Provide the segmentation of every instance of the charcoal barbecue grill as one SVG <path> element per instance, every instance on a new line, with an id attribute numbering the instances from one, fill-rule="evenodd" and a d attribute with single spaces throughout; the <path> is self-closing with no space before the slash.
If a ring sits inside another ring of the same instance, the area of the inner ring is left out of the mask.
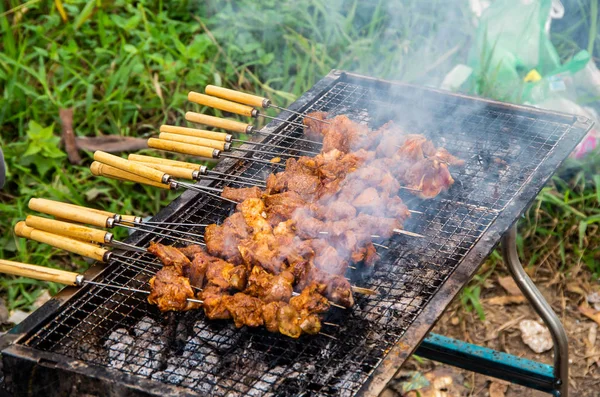
<path id="1" fill-rule="evenodd" d="M 234 329 L 234 324 L 208 321 L 201 311 L 163 315 L 140 294 L 98 286 L 65 289 L 5 336 L 2 354 L 6 387 L 16 395 L 92 395 L 331 396 L 378 395 L 406 359 L 415 351 L 447 306 L 535 198 L 539 191 L 592 125 L 588 119 L 398 83 L 393 83 L 334 70 L 289 107 L 299 112 L 322 111 L 344 115 L 375 128 L 392 119 L 409 132 L 421 133 L 466 161 L 466 166 L 452 170 L 456 181 L 447 193 L 427 201 L 402 193 L 409 208 L 423 212 L 410 218 L 404 228 L 426 236 L 420 239 L 395 235 L 379 252 L 382 260 L 368 273 L 355 271 L 348 275 L 356 285 L 377 289 L 378 295 L 356 297 L 356 305 L 350 310 L 331 311 L 326 320 L 340 325 L 326 330 L 334 339 L 321 335 L 303 337 L 297 340 L 257 329 Z M 222 222 L 232 208 L 220 200 L 188 190 L 154 217 L 154 221 L 206 224 Z M 149 277 L 137 269 L 123 265 L 95 266 L 86 273 L 86 278 L 138 289 Z M 252 139 L 287 147 L 290 154 L 315 147 L 296 139 L 303 137 L 301 129 L 287 123 L 271 122 L 263 130 L 278 135 L 256 136 Z M 248 160 L 265 156 L 250 153 L 221 161 L 216 169 L 224 173 L 264 179 L 273 167 Z M 142 245 L 153 240 L 171 244 L 170 240 L 137 231 L 126 242 Z M 214 187 L 237 186 L 233 180 L 199 182 Z M 301 124 L 301 116 L 285 111 L 279 117 Z M 136 252 L 120 252 L 138 259 L 148 254 Z M 180 231 L 181 226 L 164 224 L 168 228 Z M 559 368 L 565 355 L 556 357 Z M 565 369 L 555 368 L 558 377 Z"/>

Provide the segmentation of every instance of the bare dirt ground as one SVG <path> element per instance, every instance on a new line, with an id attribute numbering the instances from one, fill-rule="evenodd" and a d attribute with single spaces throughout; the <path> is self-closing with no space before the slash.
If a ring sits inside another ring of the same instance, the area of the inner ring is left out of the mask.
<path id="1" fill-rule="evenodd" d="M 600 396 L 600 338 L 596 337 L 600 322 L 600 310 L 595 310 L 592 303 L 588 303 L 591 294 L 600 291 L 600 283 L 594 281 L 586 269 L 577 269 L 565 279 L 562 273 L 544 268 L 529 272 L 536 284 L 563 322 L 569 338 L 570 396 Z M 457 297 L 435 327 L 433 332 L 552 365 L 552 349 L 539 355 L 523 342 L 519 324 L 523 320 L 540 320 L 532 308 L 512 285 L 504 268 L 499 268 L 482 284 L 481 303 L 485 312 L 485 320 L 481 320 L 475 311 L 467 311 Z M 412 358 L 403 367 L 384 393 L 384 397 L 412 396 L 431 397 L 475 396 L 506 397 L 521 396 L 528 397 L 547 396 L 547 394 L 427 360 Z M 581 312 L 587 312 L 587 317 Z"/>

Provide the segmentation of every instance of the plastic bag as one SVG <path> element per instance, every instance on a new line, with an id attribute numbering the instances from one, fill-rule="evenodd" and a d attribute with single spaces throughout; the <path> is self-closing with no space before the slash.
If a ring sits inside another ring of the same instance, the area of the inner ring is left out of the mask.
<path id="1" fill-rule="evenodd" d="M 505 101 L 520 102 L 523 85 L 523 76 L 535 67 L 542 76 L 560 67 L 560 59 L 546 32 L 546 27 L 552 5 L 552 0 L 505 0 L 492 3 L 481 15 L 477 32 L 476 42 L 469 56 L 469 65 L 474 71 L 474 75 L 478 79 L 474 82 L 476 92 Z"/>

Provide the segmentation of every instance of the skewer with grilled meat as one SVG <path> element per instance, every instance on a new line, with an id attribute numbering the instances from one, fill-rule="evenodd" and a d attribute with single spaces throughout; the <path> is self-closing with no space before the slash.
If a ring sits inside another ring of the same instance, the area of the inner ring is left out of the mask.
<path id="1" fill-rule="evenodd" d="M 342 276 L 330 274 L 317 268 L 312 261 L 301 261 L 290 265 L 289 270 L 294 276 L 296 284 L 294 290 L 301 291 L 308 286 L 315 283 L 319 286 L 319 293 L 327 298 L 332 302 L 336 303 L 348 308 L 353 306 L 354 302 L 351 285 L 347 279 Z"/>
<path id="2" fill-rule="evenodd" d="M 267 303 L 277 301 L 289 302 L 292 296 L 294 277 L 289 271 L 282 271 L 279 275 L 274 275 L 269 273 L 259 266 L 254 266 L 248 278 L 247 288 L 243 291 L 248 294 L 259 298 Z"/>
<path id="3" fill-rule="evenodd" d="M 149 243 L 148 251 L 158 257 L 165 266 L 175 266 L 179 268 L 190 264 L 190 260 L 178 249 L 172 246 L 164 245 L 152 242 Z"/>
<path id="4" fill-rule="evenodd" d="M 206 227 L 205 232 L 206 250 L 212 255 L 220 257 L 225 259 L 229 262 L 236 264 L 243 264 L 243 259 L 237 247 L 240 241 L 250 236 L 250 229 L 245 220 L 242 212 L 237 212 L 226 218 L 222 225 L 218 225 L 212 224 Z"/>
<path id="5" fill-rule="evenodd" d="M 151 292 L 148 296 L 148 302 L 152 304 L 156 304 L 161 311 L 185 311 L 200 308 L 200 303 L 188 301 L 188 298 L 196 299 L 188 278 L 183 276 L 181 269 L 177 266 L 165 266 L 156 273 L 156 275 L 149 280 L 150 288 Z"/>

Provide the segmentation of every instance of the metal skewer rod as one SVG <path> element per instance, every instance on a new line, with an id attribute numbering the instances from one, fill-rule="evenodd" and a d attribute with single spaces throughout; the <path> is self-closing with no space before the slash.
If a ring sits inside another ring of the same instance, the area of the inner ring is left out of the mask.
<path id="1" fill-rule="evenodd" d="M 165 133 L 181 135 L 213 141 L 222 142 L 223 147 L 214 147 L 218 149 L 225 150 L 233 143 L 239 143 L 251 145 L 268 148 L 282 149 L 287 151 L 292 150 L 296 152 L 301 152 L 310 155 L 314 155 L 320 153 L 317 151 L 312 151 L 294 148 L 268 143 L 248 141 L 240 139 L 236 139 L 230 134 L 192 128 L 167 125 L 162 125 L 160 128 L 160 133 Z"/>
<path id="2" fill-rule="evenodd" d="M 306 127 L 302 124 L 271 116 L 261 113 L 255 108 L 226 100 L 216 97 L 195 92 L 188 92 L 188 100 L 201 105 L 215 108 L 223 111 L 237 114 L 253 118 L 263 117 L 279 121 L 302 128 Z M 309 142 L 322 144 L 321 142 L 305 140 Z"/>
<path id="3" fill-rule="evenodd" d="M 130 229 L 150 233 L 173 240 L 194 244 L 198 244 L 202 245 L 205 243 L 155 231 L 144 228 L 144 224 L 129 220 L 124 220 L 121 216 L 103 211 L 97 212 L 90 209 L 69 204 L 45 199 L 33 198 L 28 202 L 29 209 L 72 222 L 86 224 L 102 228 L 112 228 L 115 226 L 119 226 Z M 171 233 L 183 234 L 183 235 L 203 238 L 203 236 L 198 234 L 171 229 L 150 225 L 145 225 L 154 229 L 165 230 Z"/>
<path id="4" fill-rule="evenodd" d="M 282 156 L 298 157 L 298 155 L 292 155 L 292 154 L 255 149 L 250 149 L 235 147 L 231 146 L 231 143 L 213 140 L 191 136 L 171 133 L 162 132 L 159 135 L 158 139 L 170 140 L 177 142 L 188 143 L 194 145 L 209 147 L 226 152 L 230 152 L 236 150 L 251 153 L 258 153 L 277 157 Z"/>
<path id="5" fill-rule="evenodd" d="M 150 295 L 150 291 L 143 289 L 100 282 L 86 279 L 85 275 L 74 272 L 17 262 L 0 259 L 0 273 L 25 277 L 37 280 L 53 282 L 69 286 L 77 287 L 81 287 L 87 284 L 88 285 L 143 294 Z M 193 298 L 186 298 L 186 301 L 203 305 L 204 301 Z M 335 337 L 321 332 L 317 334 L 336 339 Z M 321 323 L 330 326 L 337 326 L 333 323 Z"/>
<path id="6" fill-rule="evenodd" d="M 271 108 L 275 108 L 283 111 L 287 111 L 294 114 L 327 124 L 331 124 L 331 123 L 290 109 L 278 106 L 272 103 L 269 99 L 255 95 L 224 88 L 212 85 L 207 85 L 204 92 L 209 95 L 232 101 L 255 107 Z"/>
<path id="7" fill-rule="evenodd" d="M 139 163 L 134 162 L 101 151 L 97 151 L 93 154 L 95 160 L 89 168 L 95 176 L 105 176 L 117 179 L 140 183 L 168 190 L 175 190 L 181 187 L 200 192 L 218 199 L 229 202 L 233 204 L 239 204 L 236 202 L 211 193 L 215 188 L 187 183 L 176 180 L 170 175 L 166 173 Z"/>
<path id="8" fill-rule="evenodd" d="M 233 174 L 228 174 L 208 169 L 207 165 L 202 165 L 198 164 L 175 160 L 166 159 L 161 157 L 156 157 L 134 154 L 128 154 L 128 160 L 148 164 L 158 164 L 188 169 L 194 171 L 199 171 L 199 180 L 203 176 L 206 178 L 217 178 L 212 176 L 213 174 L 218 176 L 227 177 L 229 181 L 240 183 L 243 181 L 251 182 L 257 184 L 264 184 L 264 180 L 256 179 Z"/>
<path id="9" fill-rule="evenodd" d="M 256 133 L 267 136 L 271 136 L 286 139 L 292 139 L 296 141 L 303 142 L 313 145 L 322 145 L 322 142 L 286 135 L 275 133 L 270 133 L 259 130 L 257 132 L 253 125 L 231 120 L 202 114 L 194 112 L 187 112 L 185 115 L 186 120 L 190 122 L 201 124 L 217 128 L 221 128 L 229 131 L 242 133 L 245 134 L 249 134 Z"/>
<path id="10" fill-rule="evenodd" d="M 274 163 L 270 161 L 261 159 L 241 157 L 228 154 L 223 154 L 220 150 L 208 147 L 193 145 L 186 143 L 162 139 L 150 138 L 148 141 L 148 146 L 152 148 L 200 157 L 212 159 L 217 159 L 221 157 L 230 158 L 242 161 L 249 161 L 275 166 L 285 166 L 285 164 Z"/>

